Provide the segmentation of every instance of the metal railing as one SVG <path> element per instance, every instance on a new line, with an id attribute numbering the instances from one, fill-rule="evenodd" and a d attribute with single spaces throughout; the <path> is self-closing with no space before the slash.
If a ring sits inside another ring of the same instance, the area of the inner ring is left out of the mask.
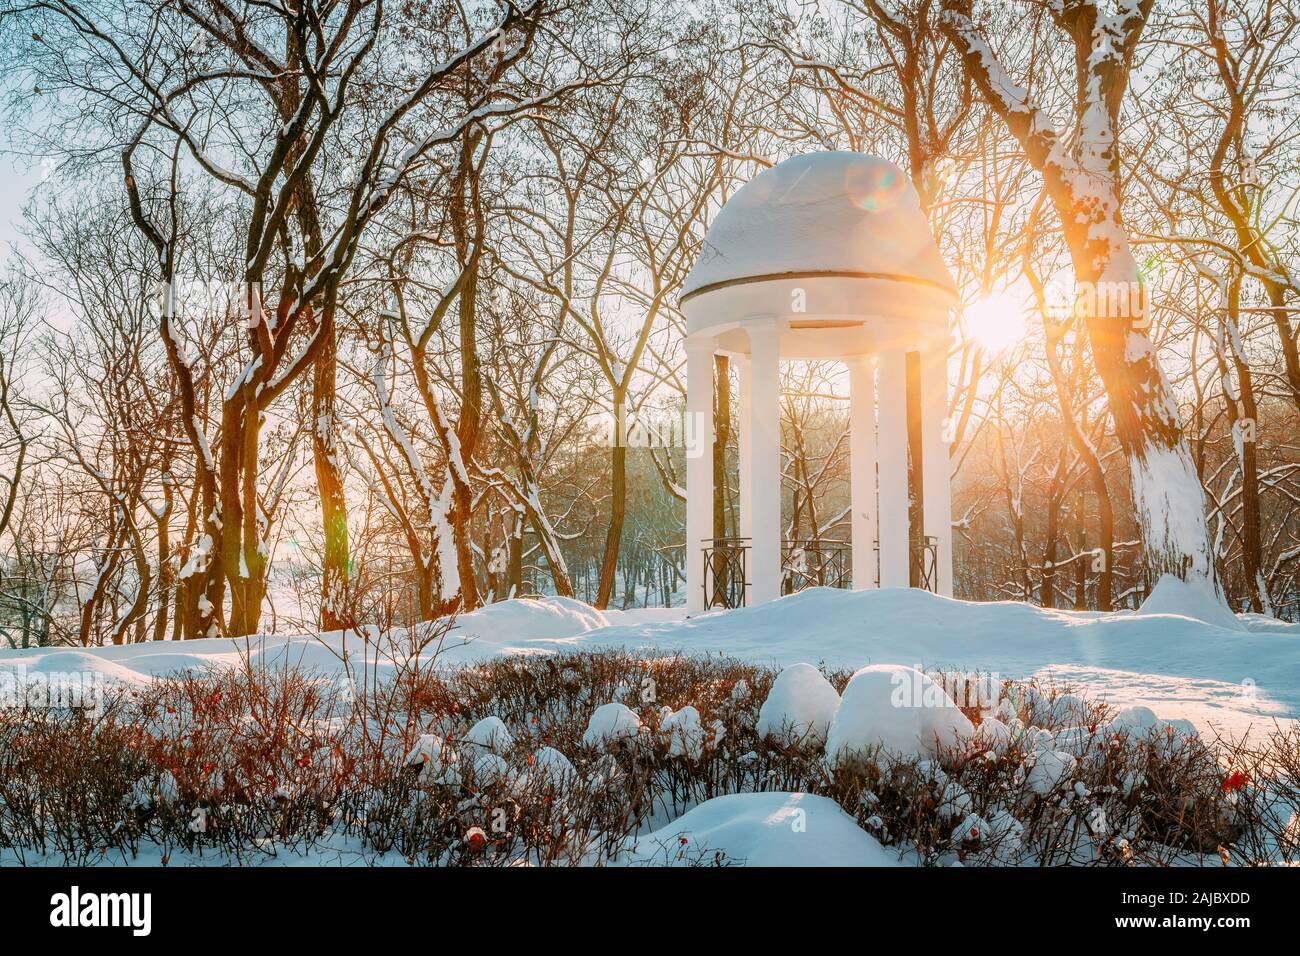
<path id="1" fill-rule="evenodd" d="M 782 541 L 781 593 L 790 594 L 811 587 L 850 588 L 852 580 L 852 547 L 850 542 L 837 539 L 796 539 Z M 702 556 L 704 573 L 705 609 L 745 607 L 748 581 L 748 557 L 752 539 L 745 537 L 703 538 Z M 937 565 L 938 538 L 931 536 L 923 536 L 913 543 L 910 554 L 910 576 L 913 586 L 935 592 L 938 588 Z"/>
<path id="2" fill-rule="evenodd" d="M 788 594 L 810 587 L 823 587 L 848 588 L 851 580 L 851 546 L 849 542 L 832 539 L 796 539 L 784 541 L 782 547 L 782 592 Z"/>
<path id="3" fill-rule="evenodd" d="M 738 537 L 704 538 L 703 556 L 704 566 L 704 602 L 706 610 L 718 607 L 730 609 L 744 607 L 746 598 L 748 555 L 751 539 Z"/>
<path id="4" fill-rule="evenodd" d="M 937 593 L 937 552 L 938 538 L 926 535 L 912 542 L 910 577 L 912 586 Z"/>

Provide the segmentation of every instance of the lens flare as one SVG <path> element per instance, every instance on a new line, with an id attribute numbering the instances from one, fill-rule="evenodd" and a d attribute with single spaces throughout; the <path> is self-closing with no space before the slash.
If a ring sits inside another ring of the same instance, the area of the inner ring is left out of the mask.
<path id="1" fill-rule="evenodd" d="M 975 342 L 990 353 L 1001 353 L 1025 338 L 1024 303 L 1004 291 L 985 295 L 963 311 L 962 324 L 966 337 Z"/>
<path id="2" fill-rule="evenodd" d="M 851 167 L 846 171 L 845 191 L 850 200 L 860 208 L 869 212 L 884 212 L 895 207 L 903 196 L 907 185 L 905 178 L 900 172 L 886 164 L 871 164 Z"/>

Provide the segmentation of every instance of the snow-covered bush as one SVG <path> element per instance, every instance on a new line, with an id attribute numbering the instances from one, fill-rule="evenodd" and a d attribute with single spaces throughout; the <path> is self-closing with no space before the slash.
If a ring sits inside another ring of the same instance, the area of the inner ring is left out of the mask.
<path id="1" fill-rule="evenodd" d="M 975 729 L 974 736 L 974 743 L 976 747 L 984 751 L 989 752 L 996 756 L 1002 754 L 1012 741 L 1012 732 L 1008 725 L 998 718 L 990 716 L 981 721 Z"/>
<path id="2" fill-rule="evenodd" d="M 542 786 L 558 793 L 567 791 L 578 782 L 578 774 L 573 765 L 564 754 L 552 747 L 544 746 L 534 753 L 529 762 L 531 768 L 529 776 L 530 780 L 535 780 Z"/>
<path id="3" fill-rule="evenodd" d="M 971 722 L 955 704 L 942 687 L 925 674 L 905 665 L 869 665 L 855 672 L 846 687 L 834 716 L 827 739 L 827 760 L 833 768 L 851 768 L 874 750 L 879 749 L 903 756 L 926 757 L 965 746 L 975 734 Z"/>
<path id="4" fill-rule="evenodd" d="M 583 744 L 589 747 L 608 748 L 616 746 L 625 739 L 637 737 L 642 727 L 640 719 L 634 711 L 624 704 L 617 702 L 612 702 L 598 707 L 591 717 L 582 738 Z"/>
<path id="5" fill-rule="evenodd" d="M 480 720 L 469 730 L 464 739 L 468 743 L 499 756 L 507 754 L 513 746 L 513 738 L 503 721 L 494 715 L 490 715 Z"/>
<path id="6" fill-rule="evenodd" d="M 314 860 L 319 853 L 434 865 L 596 864 L 620 860 L 634 834 L 665 833 L 690 810 L 723 795 L 764 793 L 778 803 L 797 793 L 832 802 L 890 858 L 904 862 L 1104 865 L 1300 861 L 1294 818 L 1300 805 L 1300 732 L 1261 735 L 1249 747 L 1202 739 L 1146 710 L 1114 713 L 1088 701 L 1057 707 L 1069 688 L 1009 684 L 994 717 L 976 709 L 946 725 L 956 746 L 923 747 L 919 724 L 889 729 L 897 710 L 885 696 L 886 729 L 916 743 L 913 749 L 885 747 L 880 725 L 865 727 L 873 708 L 852 703 L 866 685 L 861 673 L 829 672 L 825 678 L 844 695 L 830 733 L 856 728 L 855 758 L 831 773 L 816 747 L 770 747 L 758 730 L 759 716 L 779 675 L 768 668 L 700 656 L 645 657 L 614 651 L 547 658 L 503 658 L 480 666 L 423 672 L 378 694 L 339 695 L 306 672 L 241 670 L 180 675 L 113 698 L 102 717 L 0 710 L 0 862 L 128 863 L 135 859 L 252 863 L 271 855 Z M 619 686 L 637 721 L 656 727 L 630 747 L 587 747 L 592 701 L 611 700 Z M 738 862 L 753 832 L 745 813 L 727 814 L 726 862 Z M 713 828 L 691 822 L 686 857 L 701 863 L 719 862 L 694 835 Z M 929 685 L 906 672 L 923 702 Z"/>
<path id="7" fill-rule="evenodd" d="M 459 754 L 453 746 L 439 736 L 432 734 L 426 734 L 421 736 L 407 755 L 404 763 L 407 768 L 417 770 L 419 781 L 423 784 L 433 784 L 445 786 L 453 786 L 460 783 Z"/>
<path id="8" fill-rule="evenodd" d="M 1030 759 L 1029 771 L 1026 780 L 1027 786 L 1034 792 L 1042 796 L 1048 796 L 1067 782 L 1076 764 L 1075 758 L 1068 753 L 1046 749 L 1034 753 Z"/>
<path id="9" fill-rule="evenodd" d="M 805 663 L 796 663 L 783 669 L 774 682 L 759 712 L 756 728 L 759 736 L 773 740 L 782 745 L 807 745 L 821 747 L 825 742 L 840 699 L 834 687 L 815 666 Z"/>
<path id="10" fill-rule="evenodd" d="M 660 724 L 660 732 L 667 738 L 669 757 L 685 757 L 692 760 L 699 760 L 703 753 L 706 739 L 699 712 L 693 706 L 687 705 L 676 711 L 669 711 L 663 715 Z"/>

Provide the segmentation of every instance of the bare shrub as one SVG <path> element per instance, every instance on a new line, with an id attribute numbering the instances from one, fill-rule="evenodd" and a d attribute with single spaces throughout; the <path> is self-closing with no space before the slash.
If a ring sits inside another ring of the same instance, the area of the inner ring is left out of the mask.
<path id="1" fill-rule="evenodd" d="M 417 865 L 591 865 L 625 859 L 629 843 L 710 798 L 730 793 L 802 791 L 831 797 L 882 843 L 923 864 L 1158 865 L 1186 862 L 1249 864 L 1296 859 L 1300 733 L 1282 730 L 1253 742 L 1205 741 L 1163 728 L 1142 736 L 1112 729 L 1109 709 L 1069 694 L 1069 688 L 1029 682 L 999 684 L 993 701 L 962 707 L 976 726 L 997 712 L 1015 731 L 1004 747 L 965 746 L 924 760 L 869 751 L 849 771 L 831 771 L 819 746 L 759 737 L 754 725 L 775 671 L 718 657 L 604 651 L 552 656 L 513 656 L 455 668 L 405 658 L 382 671 L 369 663 L 323 674 L 285 662 L 174 675 L 114 696 L 102 712 L 0 710 L 0 852 L 18 862 L 169 861 L 175 856 L 250 865 L 280 854 L 315 860 L 400 858 Z M 594 708 L 616 699 L 633 709 L 642 732 L 602 746 L 582 742 Z M 470 727 L 489 715 L 504 721 L 513 740 L 497 755 L 465 739 Z M 699 733 L 686 748 L 661 731 L 663 714 L 689 706 L 699 712 Z M 679 846 L 640 859 L 702 866 L 735 863 L 716 852 L 680 860 Z M 440 755 L 436 774 L 419 755 L 421 747 Z M 850 675 L 830 671 L 828 678 L 841 690 Z"/>

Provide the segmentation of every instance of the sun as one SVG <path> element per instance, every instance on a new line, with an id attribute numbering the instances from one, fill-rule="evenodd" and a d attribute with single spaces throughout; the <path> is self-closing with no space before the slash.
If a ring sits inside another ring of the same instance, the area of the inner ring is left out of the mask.
<path id="1" fill-rule="evenodd" d="M 1023 340 L 1026 331 L 1024 319 L 1024 303 L 1014 296 L 1006 292 L 994 292 L 982 296 L 963 311 L 962 324 L 967 338 L 974 341 L 986 351 L 992 353 L 1000 353 Z"/>

